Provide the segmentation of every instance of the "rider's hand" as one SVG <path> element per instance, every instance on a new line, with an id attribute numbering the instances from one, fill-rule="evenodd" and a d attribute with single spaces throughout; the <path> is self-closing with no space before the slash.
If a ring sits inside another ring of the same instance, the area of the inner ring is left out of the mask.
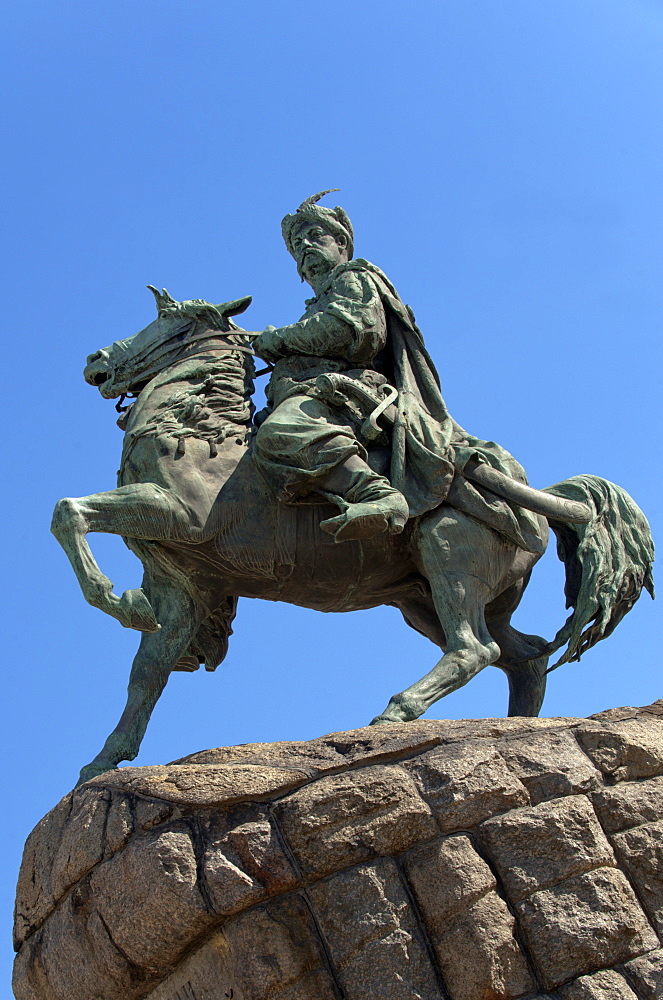
<path id="1" fill-rule="evenodd" d="M 273 362 L 282 356 L 284 347 L 282 339 L 277 329 L 272 326 L 267 326 L 263 332 L 253 341 L 253 349 L 258 356 L 269 362 Z"/>

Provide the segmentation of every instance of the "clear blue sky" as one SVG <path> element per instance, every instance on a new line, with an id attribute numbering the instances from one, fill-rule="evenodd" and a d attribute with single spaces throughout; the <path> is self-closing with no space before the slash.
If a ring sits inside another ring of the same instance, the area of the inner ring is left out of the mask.
<path id="1" fill-rule="evenodd" d="M 47 531 L 55 500 L 113 488 L 121 443 L 113 407 L 80 378 L 85 355 L 144 326 L 154 314 L 146 282 L 167 286 L 173 295 L 221 301 L 253 294 L 245 325 L 252 330 L 297 319 L 306 293 L 280 240 L 280 218 L 313 191 L 335 186 L 356 227 L 356 252 L 383 267 L 412 306 L 442 375 L 445 397 L 456 418 L 474 434 L 502 442 L 526 467 L 533 485 L 544 486 L 580 472 L 597 473 L 626 487 L 656 526 L 661 520 L 660 340 L 662 331 L 663 5 L 659 0 L 365 0 L 361 3 L 114 0 L 106 3 L 33 1 L 5 6 L 3 36 L 4 358 L 2 454 L 12 480 L 4 498 L 5 752 L 3 914 L 9 911 L 22 841 L 38 819 L 66 793 L 116 722 L 138 637 L 84 603 L 63 553 Z M 223 744 L 305 738 L 362 725 L 436 660 L 436 649 L 405 626 L 392 608 L 336 617 L 260 602 L 242 601 L 228 659 L 216 674 L 175 675 L 156 711 L 138 763 L 164 762 L 202 748 Z M 645 596 L 609 640 L 551 676 L 545 715 L 584 715 L 615 705 L 648 703 L 660 696 L 660 610 Z M 563 621 L 562 571 L 552 549 L 535 573 L 515 624 L 549 637 Z M 433 707 L 430 716 L 455 718 L 505 714 L 506 681 L 490 667 L 469 686 Z M 117 538 L 97 537 L 94 550 L 119 590 L 139 584 L 140 566 Z"/>

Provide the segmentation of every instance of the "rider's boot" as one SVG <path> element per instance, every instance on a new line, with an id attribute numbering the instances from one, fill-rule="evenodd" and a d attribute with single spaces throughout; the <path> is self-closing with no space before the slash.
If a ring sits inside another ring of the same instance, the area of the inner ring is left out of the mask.
<path id="1" fill-rule="evenodd" d="M 389 483 L 387 479 L 373 471 L 359 456 L 353 456 L 332 470 L 317 486 L 318 491 L 336 502 L 342 509 L 342 514 L 322 521 L 320 527 L 338 542 L 348 540 L 370 538 L 385 532 L 397 534 L 403 531 L 409 515 L 408 505 L 403 495 Z"/>

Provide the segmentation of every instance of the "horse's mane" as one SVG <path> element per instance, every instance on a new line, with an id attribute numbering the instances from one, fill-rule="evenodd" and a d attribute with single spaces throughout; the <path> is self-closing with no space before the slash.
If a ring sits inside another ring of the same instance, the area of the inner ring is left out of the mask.
<path id="1" fill-rule="evenodd" d="M 242 329 L 236 325 L 229 316 L 221 311 L 220 307 L 201 299 L 191 299 L 162 306 L 159 310 L 159 314 L 165 316 L 176 316 L 206 323 L 210 329 L 218 330 L 224 332 L 240 331 Z"/>
<path id="2" fill-rule="evenodd" d="M 173 394 L 160 401 L 139 429 L 132 430 L 134 437 L 156 434 L 173 439 L 178 454 L 184 454 L 187 438 L 197 438 L 208 443 L 211 457 L 216 456 L 218 447 L 229 436 L 243 436 L 249 433 L 254 408 L 252 402 L 254 369 L 252 353 L 246 333 L 231 320 L 230 310 L 238 311 L 244 300 L 218 306 L 201 299 L 176 301 L 166 291 L 162 294 L 153 289 L 157 298 L 159 316 L 164 319 L 190 320 L 189 334 L 168 347 L 168 339 L 161 345 L 165 350 L 161 357 L 157 356 L 145 388 L 157 380 L 162 385 L 175 382 Z M 218 334 L 222 335 L 225 343 L 219 355 L 219 346 L 209 340 Z M 129 416 L 128 409 L 117 423 L 124 430 L 128 427 Z M 192 346 L 194 353 L 180 354 Z"/>

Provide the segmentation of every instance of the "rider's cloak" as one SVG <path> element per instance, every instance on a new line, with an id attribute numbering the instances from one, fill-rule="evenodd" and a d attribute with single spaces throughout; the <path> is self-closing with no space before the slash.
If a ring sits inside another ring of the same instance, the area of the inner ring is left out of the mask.
<path id="1" fill-rule="evenodd" d="M 525 470 L 508 452 L 496 443 L 481 440 L 467 433 L 450 416 L 441 394 L 440 381 L 435 366 L 426 349 L 411 309 L 403 303 L 391 282 L 380 269 L 361 257 L 340 267 L 368 272 L 377 289 L 385 311 L 387 330 L 387 378 L 399 390 L 398 413 L 393 432 L 390 481 L 405 495 L 412 516 L 420 515 L 446 502 L 490 527 L 528 551 L 543 553 L 545 545 L 541 538 L 540 520 L 536 515 L 467 480 L 461 473 L 470 459 L 488 464 L 520 482 L 527 483 Z"/>

